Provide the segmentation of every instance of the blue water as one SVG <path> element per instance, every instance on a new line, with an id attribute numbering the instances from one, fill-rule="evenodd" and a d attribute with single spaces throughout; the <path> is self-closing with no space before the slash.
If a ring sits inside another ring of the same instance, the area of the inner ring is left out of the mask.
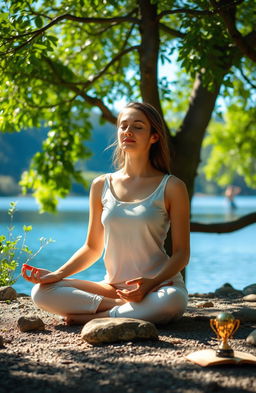
<path id="1" fill-rule="evenodd" d="M 47 246 L 33 261 L 33 265 L 48 268 L 52 270 L 64 263 L 83 243 L 86 237 L 88 221 L 88 197 L 70 197 L 60 202 L 58 215 L 39 214 L 37 205 L 33 198 L 27 197 L 1 197 L 0 202 L 0 234 L 7 234 L 7 227 L 9 223 L 9 217 L 7 213 L 10 201 L 16 200 L 18 210 L 15 214 L 14 221 L 15 228 L 14 235 L 21 234 L 23 225 L 33 225 L 33 230 L 28 233 L 27 244 L 34 252 L 39 248 L 39 237 L 53 238 L 55 242 Z M 191 259 L 186 271 L 186 282 L 189 293 L 213 291 L 227 281 L 240 290 L 245 286 L 256 282 L 255 274 L 256 250 L 256 223 L 241 230 L 227 234 L 221 234 L 191 233 Z M 211 222 L 228 221 L 256 210 L 256 197 L 240 196 L 236 198 L 237 209 L 233 213 L 224 197 L 195 196 L 192 202 L 192 221 Z M 76 275 L 76 277 L 91 280 L 101 280 L 104 276 L 104 265 L 102 259 L 87 270 Z M 20 292 L 29 293 L 32 285 L 20 277 L 13 287 Z M 20 264 L 25 261 L 21 260 Z"/>

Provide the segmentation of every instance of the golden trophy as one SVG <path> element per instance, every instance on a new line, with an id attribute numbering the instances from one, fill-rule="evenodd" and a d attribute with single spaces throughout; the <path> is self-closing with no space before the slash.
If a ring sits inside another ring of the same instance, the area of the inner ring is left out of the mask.
<path id="1" fill-rule="evenodd" d="M 194 363 L 204 367 L 209 366 L 225 364 L 241 364 L 243 363 L 256 364 L 256 356 L 252 355 L 252 354 L 239 351 L 234 351 L 231 347 L 229 341 L 240 326 L 240 321 L 234 318 L 233 315 L 227 312 L 222 312 L 214 319 L 210 319 L 210 325 L 213 330 L 217 335 L 217 337 L 221 342 L 217 350 L 209 349 L 202 350 L 190 353 L 185 358 Z"/>
<path id="2" fill-rule="evenodd" d="M 240 322 L 239 320 L 234 318 L 232 314 L 227 312 L 223 312 L 218 315 L 216 319 L 210 319 L 210 325 L 213 330 L 216 334 L 218 339 L 221 340 L 220 346 L 216 351 L 216 356 L 223 358 L 227 357 L 228 358 L 234 358 L 234 352 L 229 343 L 229 341 L 237 330 L 239 328 Z"/>

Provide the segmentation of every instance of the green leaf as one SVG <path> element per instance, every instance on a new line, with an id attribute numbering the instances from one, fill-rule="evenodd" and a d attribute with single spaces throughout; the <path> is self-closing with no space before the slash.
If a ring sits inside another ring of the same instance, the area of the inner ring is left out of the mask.
<path id="1" fill-rule="evenodd" d="M 41 16 L 37 16 L 35 19 L 35 21 L 36 27 L 41 28 L 43 25 L 43 20 Z"/>
<path id="2" fill-rule="evenodd" d="M 40 44 L 36 43 L 35 45 L 34 43 L 34 47 L 41 50 L 45 50 L 47 48 L 46 45 L 42 44 Z"/>

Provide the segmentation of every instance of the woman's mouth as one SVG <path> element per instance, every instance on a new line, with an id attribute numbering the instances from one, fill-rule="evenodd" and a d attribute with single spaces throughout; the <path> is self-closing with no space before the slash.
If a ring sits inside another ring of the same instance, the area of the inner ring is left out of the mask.
<path id="1" fill-rule="evenodd" d="M 130 138 L 125 138 L 125 140 L 124 138 L 122 142 L 131 143 L 135 142 L 136 141 Z"/>

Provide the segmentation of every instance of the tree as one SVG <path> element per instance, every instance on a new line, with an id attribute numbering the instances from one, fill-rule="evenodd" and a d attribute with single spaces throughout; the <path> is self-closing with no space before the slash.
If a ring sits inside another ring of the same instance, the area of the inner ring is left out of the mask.
<path id="1" fill-rule="evenodd" d="M 102 120 L 116 123 L 116 117 L 113 107 L 115 101 L 127 97 L 131 100 L 144 100 L 155 106 L 164 117 L 169 140 L 175 151 L 175 159 L 173 163 L 173 172 L 185 181 L 191 198 L 200 157 L 202 143 L 216 103 L 218 96 L 232 90 L 234 81 L 239 80 L 238 71 L 243 66 L 244 76 L 255 60 L 254 22 L 250 15 L 256 8 L 254 0 L 226 1 L 135 0 L 125 1 L 72 0 L 50 1 L 13 0 L 2 3 L 1 21 L 1 132 L 9 132 L 32 126 L 37 127 L 43 124 L 50 128 L 47 139 L 43 142 L 43 152 L 36 154 L 32 161 L 30 170 L 24 174 L 21 182 L 25 190 L 32 189 L 45 210 L 54 210 L 59 196 L 68 195 L 73 178 L 84 184 L 84 180 L 76 166 L 76 162 L 89 156 L 89 152 L 81 142 L 89 138 L 91 130 L 89 119 L 90 112 L 95 106 L 100 111 Z M 178 129 L 170 131 L 169 117 L 174 95 L 171 89 L 170 79 L 159 77 L 159 60 L 164 64 L 170 62 L 173 51 L 178 53 L 178 59 L 184 73 L 188 76 L 190 86 L 193 79 L 192 89 L 186 112 Z M 254 222 L 255 218 L 248 220 Z"/>

